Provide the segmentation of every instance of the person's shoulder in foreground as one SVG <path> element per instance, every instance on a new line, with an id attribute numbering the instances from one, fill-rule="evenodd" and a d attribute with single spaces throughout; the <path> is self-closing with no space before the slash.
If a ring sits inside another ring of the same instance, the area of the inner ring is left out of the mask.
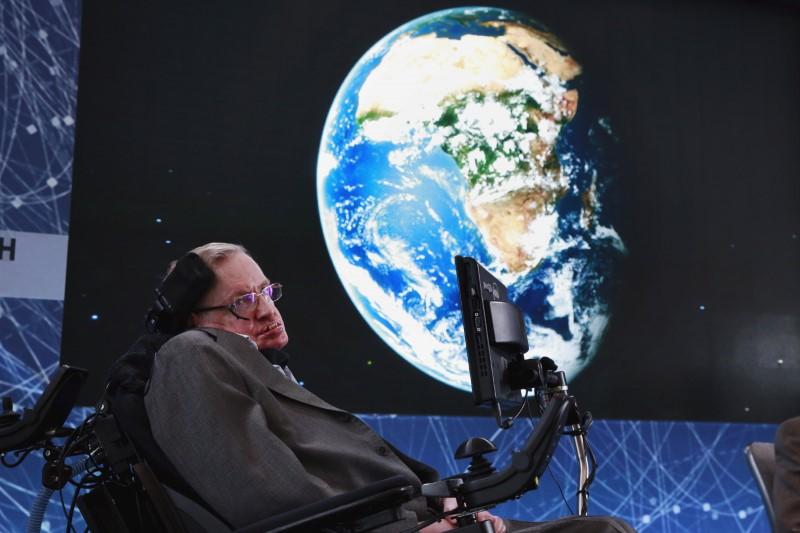
<path id="1" fill-rule="evenodd" d="M 795 417 L 785 421 L 779 425 L 775 439 L 775 456 L 776 462 L 775 475 L 773 481 L 773 494 L 775 517 L 775 528 L 778 533 L 800 532 L 800 417 Z"/>

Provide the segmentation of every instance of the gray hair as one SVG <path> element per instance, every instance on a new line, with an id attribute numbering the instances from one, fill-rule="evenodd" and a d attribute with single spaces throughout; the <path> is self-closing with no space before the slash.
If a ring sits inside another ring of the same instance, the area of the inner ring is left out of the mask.
<path id="1" fill-rule="evenodd" d="M 249 251 L 241 245 L 237 244 L 215 242 L 211 242 L 192 249 L 189 253 L 193 253 L 197 254 L 207 267 L 213 270 L 214 266 L 226 258 L 238 253 L 242 253 L 250 256 Z M 174 270 L 178 260 L 172 260 L 168 266 L 164 279 Z M 183 328 L 190 328 L 195 325 L 193 316 L 190 313 Z M 208 292 L 208 288 L 201 297 L 201 302 Z M 217 280 L 215 275 L 212 286 L 216 284 Z"/>
<path id="2" fill-rule="evenodd" d="M 196 253 L 208 267 L 213 269 L 213 267 L 224 259 L 237 253 L 242 253 L 250 256 L 249 252 L 243 245 L 218 242 L 210 242 L 192 249 L 190 253 Z M 172 260 L 168 266 L 166 275 L 172 272 L 178 260 Z"/>
<path id="3" fill-rule="evenodd" d="M 242 253 L 250 256 L 249 251 L 241 245 L 228 243 L 216 242 L 211 242 L 194 248 L 191 252 L 196 254 L 205 262 L 207 266 L 212 267 L 224 259 L 237 253 Z"/>

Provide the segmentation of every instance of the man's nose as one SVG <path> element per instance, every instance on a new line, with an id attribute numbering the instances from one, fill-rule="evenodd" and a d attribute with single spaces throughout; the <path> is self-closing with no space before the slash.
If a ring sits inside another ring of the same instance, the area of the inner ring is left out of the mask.
<path id="1" fill-rule="evenodd" d="M 276 305 L 274 301 L 270 298 L 265 295 L 261 294 L 257 297 L 256 316 L 259 318 L 268 316 L 276 311 Z"/>

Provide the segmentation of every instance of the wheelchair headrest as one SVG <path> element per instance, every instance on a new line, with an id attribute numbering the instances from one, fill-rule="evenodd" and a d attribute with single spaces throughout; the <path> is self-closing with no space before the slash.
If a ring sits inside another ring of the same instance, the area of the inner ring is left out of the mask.
<path id="1" fill-rule="evenodd" d="M 156 291 L 156 299 L 145 317 L 145 326 L 148 332 L 153 333 L 178 334 L 186 328 L 188 318 L 191 312 L 202 297 L 214 283 L 215 276 L 213 272 L 197 254 L 190 252 L 177 261 L 173 268 Z"/>

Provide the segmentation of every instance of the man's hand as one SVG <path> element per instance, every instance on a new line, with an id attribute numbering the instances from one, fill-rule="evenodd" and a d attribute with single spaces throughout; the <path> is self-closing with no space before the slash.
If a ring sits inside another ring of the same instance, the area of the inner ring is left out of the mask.
<path id="1" fill-rule="evenodd" d="M 482 511 L 477 514 L 477 517 L 479 522 L 488 520 L 491 521 L 495 533 L 506 533 L 506 527 L 505 523 L 503 519 L 492 514 L 487 511 Z"/>
<path id="2" fill-rule="evenodd" d="M 422 529 L 421 532 L 426 533 L 435 533 L 452 530 L 456 528 L 457 524 L 454 517 L 447 517 Z M 506 527 L 502 518 L 493 515 L 487 511 L 482 511 L 477 514 L 478 521 L 491 521 L 495 533 L 506 533 Z M 453 510 L 457 507 L 457 502 L 455 498 L 446 498 L 443 502 L 443 509 L 445 512 Z"/>

